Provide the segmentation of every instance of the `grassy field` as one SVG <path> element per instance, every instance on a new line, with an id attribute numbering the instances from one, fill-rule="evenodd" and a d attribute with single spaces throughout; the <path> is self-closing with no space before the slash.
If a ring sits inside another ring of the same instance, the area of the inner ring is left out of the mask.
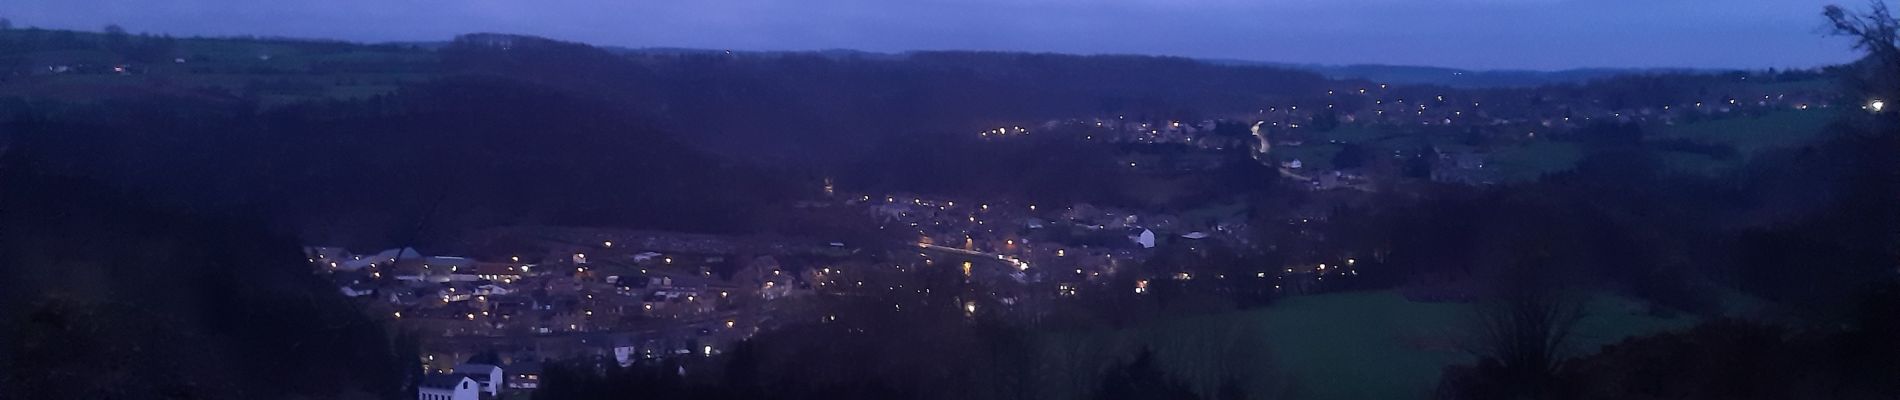
<path id="1" fill-rule="evenodd" d="M 1828 123 L 1836 119 L 1839 111 L 1831 110 L 1791 110 L 1769 113 L 1761 116 L 1730 118 L 1654 128 L 1651 139 L 1688 139 L 1706 143 L 1733 145 L 1742 155 L 1749 155 L 1765 149 L 1790 146 L 1809 142 L 1818 137 Z"/>
<path id="2" fill-rule="evenodd" d="M 1577 162 L 1583 158 L 1583 151 L 1577 144 L 1567 142 L 1535 141 L 1524 145 L 1500 149 L 1488 156 L 1484 166 L 1499 182 L 1514 182 L 1533 181 L 1546 174 L 1568 170 L 1574 167 Z"/>
<path id="3" fill-rule="evenodd" d="M 1276 146 L 1270 152 L 1279 162 L 1289 162 L 1298 159 L 1302 164 L 1301 171 L 1327 171 L 1333 169 L 1332 158 L 1343 149 L 1340 145 L 1330 144 L 1319 142 L 1314 142 L 1295 147 L 1289 146 Z"/>
<path id="4" fill-rule="evenodd" d="M 1332 131 L 1316 134 L 1313 142 L 1325 142 L 1331 140 L 1335 140 L 1346 143 L 1364 143 L 1378 141 L 1399 133 L 1391 128 L 1362 125 L 1346 125 Z"/>
<path id="5" fill-rule="evenodd" d="M 1082 371 L 1099 370 L 1116 362 L 1116 358 L 1144 347 L 1154 349 L 1158 362 L 1202 390 L 1217 387 L 1224 373 L 1275 377 L 1247 390 L 1254 397 L 1317 399 L 1421 399 L 1430 395 L 1444 366 L 1471 362 L 1473 357 L 1461 350 L 1472 313 L 1470 304 L 1410 302 L 1394 291 L 1374 291 L 1297 297 L 1264 309 L 1212 316 L 1185 318 L 1123 331 L 1061 334 L 1047 342 L 1057 359 L 1069 360 L 1068 368 Z M 1688 317 L 1658 318 L 1643 313 L 1644 307 L 1629 299 L 1604 295 L 1590 299 L 1586 318 L 1579 324 L 1571 352 L 1584 355 L 1626 337 L 1686 327 L 1695 321 Z M 1100 383 L 1076 377 L 1066 378 L 1071 389 L 1084 391 Z"/>
<path id="6" fill-rule="evenodd" d="M 1661 156 L 1665 164 L 1673 170 L 1691 174 L 1716 175 L 1746 163 L 1750 156 L 1765 150 L 1795 146 L 1814 142 L 1821 137 L 1828 123 L 1839 117 L 1838 110 L 1778 111 L 1777 112 L 1755 117 L 1732 118 L 1653 128 L 1652 140 L 1687 139 L 1702 143 L 1732 146 L 1742 157 L 1719 159 L 1702 154 L 1671 151 L 1662 151 Z"/>
<path id="7" fill-rule="evenodd" d="M 394 92 L 400 85 L 432 79 L 437 65 L 436 53 L 408 48 L 374 47 L 337 43 L 239 39 L 177 38 L 171 53 L 156 60 L 130 61 L 123 55 L 100 48 L 74 48 L 16 53 L 0 52 L 29 61 L 79 65 L 131 64 L 131 75 L 85 72 L 56 75 L 39 75 L 13 80 L 0 88 L 0 95 L 29 95 L 80 102 L 153 93 L 196 93 L 208 88 L 234 94 L 255 94 L 267 105 L 320 100 L 360 99 Z M 37 37 L 33 30 L 0 31 L 0 37 Z M 102 41 L 97 33 L 75 33 L 77 40 Z"/>

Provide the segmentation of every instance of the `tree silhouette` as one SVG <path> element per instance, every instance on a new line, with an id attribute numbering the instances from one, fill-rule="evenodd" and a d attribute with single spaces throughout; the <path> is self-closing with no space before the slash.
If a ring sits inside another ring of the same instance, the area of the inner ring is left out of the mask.
<path id="1" fill-rule="evenodd" d="M 1854 48 L 1866 52 L 1868 56 L 1865 62 L 1873 64 L 1860 77 L 1866 89 L 1877 95 L 1890 99 L 1900 90 L 1900 77 L 1894 76 L 1900 73 L 1900 19 L 1895 18 L 1886 4 L 1880 0 L 1871 0 L 1867 12 L 1853 12 L 1837 5 L 1828 5 L 1822 14 L 1829 20 L 1834 35 L 1851 37 L 1855 40 Z"/>
<path id="2" fill-rule="evenodd" d="M 1114 369 L 1109 372 L 1095 398 L 1099 400 L 1195 400 L 1199 398 L 1186 384 L 1168 374 L 1158 366 L 1150 350 L 1144 349 L 1131 361 Z"/>

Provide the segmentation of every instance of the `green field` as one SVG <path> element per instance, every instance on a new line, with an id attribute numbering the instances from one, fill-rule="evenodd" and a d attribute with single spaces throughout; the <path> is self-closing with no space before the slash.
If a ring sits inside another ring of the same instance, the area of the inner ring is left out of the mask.
<path id="1" fill-rule="evenodd" d="M 1576 144 L 1567 142 L 1535 141 L 1527 144 L 1499 149 L 1487 157 L 1484 168 L 1500 182 L 1517 182 L 1534 181 L 1546 174 L 1570 170 L 1584 155 L 1583 150 Z"/>
<path id="2" fill-rule="evenodd" d="M 1339 145 L 1316 142 L 1296 147 L 1286 146 L 1276 146 L 1269 152 L 1280 162 L 1288 162 L 1298 159 L 1302 164 L 1301 171 L 1327 171 L 1333 169 L 1332 160 L 1343 148 Z"/>
<path id="3" fill-rule="evenodd" d="M 1474 358 L 1462 349 L 1473 310 L 1469 304 L 1411 302 L 1392 290 L 1296 297 L 1264 309 L 1210 316 L 1183 318 L 1123 331 L 1059 334 L 1047 342 L 1054 359 L 1067 360 L 1061 368 L 1095 372 L 1142 347 L 1153 348 L 1160 363 L 1202 391 L 1218 386 L 1223 373 L 1272 377 L 1247 390 L 1254 398 L 1349 399 L 1420 399 L 1428 397 L 1445 366 L 1471 362 Z M 1647 315 L 1639 302 L 1603 294 L 1592 299 L 1573 339 L 1572 354 L 1587 354 L 1629 336 L 1654 333 L 1685 327 L 1695 322 L 1690 317 L 1660 318 Z M 1071 393 L 1082 393 L 1098 384 L 1078 376 L 1065 379 Z"/>
<path id="4" fill-rule="evenodd" d="M 1663 162 L 1672 170 L 1699 175 L 1716 175 L 1745 163 L 1750 156 L 1769 149 L 1790 147 L 1815 142 L 1825 132 L 1827 124 L 1839 117 L 1838 110 L 1791 110 L 1771 113 L 1756 117 L 1743 117 L 1699 122 L 1679 125 L 1654 127 L 1650 140 L 1686 139 L 1702 143 L 1732 146 L 1742 156 L 1729 159 L 1719 159 L 1703 154 L 1669 151 L 1660 152 Z"/>
<path id="5" fill-rule="evenodd" d="M 1744 117 L 1730 118 L 1654 128 L 1651 139 L 1688 139 L 1705 143 L 1733 145 L 1742 155 L 1750 155 L 1765 149 L 1791 146 L 1809 142 L 1818 137 L 1828 123 L 1838 118 L 1838 110 L 1791 110 L 1770 113 L 1756 117 Z"/>

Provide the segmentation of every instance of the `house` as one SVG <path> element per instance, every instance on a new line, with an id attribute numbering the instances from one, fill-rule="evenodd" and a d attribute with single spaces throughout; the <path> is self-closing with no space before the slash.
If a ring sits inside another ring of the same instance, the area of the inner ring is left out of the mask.
<path id="1" fill-rule="evenodd" d="M 476 262 L 467 268 L 457 268 L 449 279 L 453 281 L 464 281 L 485 280 L 506 283 L 511 283 L 522 278 L 523 274 L 530 269 L 531 265 L 520 265 L 504 263 Z"/>
<path id="2" fill-rule="evenodd" d="M 325 260 L 332 261 L 343 260 L 351 258 L 350 252 L 346 248 L 331 246 L 308 246 L 303 249 L 307 257 L 314 260 Z"/>
<path id="3" fill-rule="evenodd" d="M 732 281 L 741 287 L 752 289 L 757 289 L 760 296 L 767 300 L 772 300 L 788 296 L 792 293 L 794 281 L 793 274 L 785 274 L 779 262 L 771 256 L 759 256 L 732 275 Z"/>
<path id="4" fill-rule="evenodd" d="M 454 281 L 465 282 L 471 282 L 479 279 L 473 274 L 474 260 L 461 257 L 433 256 L 404 259 L 395 263 L 394 268 L 397 279 L 401 280 L 443 283 Z"/>
<path id="5" fill-rule="evenodd" d="M 341 293 L 348 297 L 358 297 L 371 295 L 375 295 L 375 288 L 367 285 L 347 285 L 340 288 Z"/>
<path id="6" fill-rule="evenodd" d="M 1129 239 L 1142 246 L 1142 248 L 1153 248 L 1156 244 L 1156 237 L 1154 231 L 1147 229 L 1143 229 L 1138 233 L 1130 234 Z"/>
<path id="7" fill-rule="evenodd" d="M 421 258 L 422 256 L 418 250 L 410 247 L 402 247 L 404 248 L 387 249 L 367 257 L 377 262 L 394 262 L 398 260 Z"/>
<path id="8" fill-rule="evenodd" d="M 511 364 L 508 369 L 514 376 L 505 379 L 505 383 L 508 388 L 515 389 L 534 389 L 538 388 L 538 382 L 542 368 L 540 362 L 530 361 L 519 363 Z"/>
<path id="9" fill-rule="evenodd" d="M 472 379 L 464 375 L 431 375 L 426 377 L 419 383 L 417 392 L 419 400 L 479 400 L 479 385 Z"/>
<path id="10" fill-rule="evenodd" d="M 466 363 L 455 366 L 453 370 L 456 375 L 465 376 L 476 382 L 481 390 L 491 396 L 496 395 L 499 389 L 503 384 L 503 373 L 502 368 L 496 365 L 488 364 Z"/>

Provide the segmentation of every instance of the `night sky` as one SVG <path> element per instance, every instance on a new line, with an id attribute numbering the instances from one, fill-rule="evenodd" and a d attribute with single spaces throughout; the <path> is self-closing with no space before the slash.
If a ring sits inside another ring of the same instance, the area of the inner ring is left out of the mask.
<path id="1" fill-rule="evenodd" d="M 1853 58 L 1846 39 L 1825 37 L 1820 10 L 1826 3 L 1865 4 L 1859 0 L 321 0 L 0 0 L 0 14 L 21 26 L 95 30 L 114 22 L 132 31 L 182 35 L 265 35 L 373 41 L 439 41 L 466 32 L 521 33 L 601 45 L 761 50 L 857 49 L 882 52 L 945 49 L 1148 54 L 1326 64 L 1378 63 L 1472 68 L 1557 69 L 1588 67 L 1673 67 L 1728 68 L 1809 67 L 1843 62 Z"/>

